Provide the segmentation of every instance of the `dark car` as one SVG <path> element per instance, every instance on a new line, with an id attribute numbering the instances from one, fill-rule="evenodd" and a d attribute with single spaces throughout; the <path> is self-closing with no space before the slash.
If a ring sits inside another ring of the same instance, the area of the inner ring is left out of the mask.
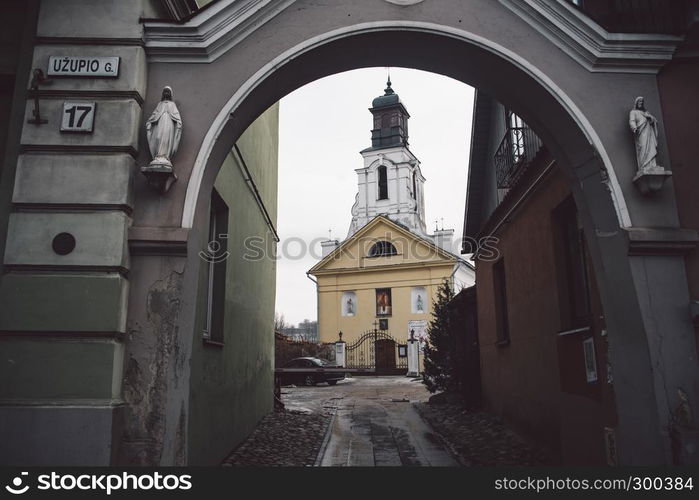
<path id="1" fill-rule="evenodd" d="M 277 370 L 277 374 L 281 379 L 281 385 L 287 385 L 291 384 L 312 386 L 322 382 L 326 382 L 330 385 L 335 385 L 339 380 L 343 380 L 345 376 L 344 372 L 338 367 L 333 365 L 326 361 L 315 357 L 299 357 L 287 362 L 281 370 Z"/>

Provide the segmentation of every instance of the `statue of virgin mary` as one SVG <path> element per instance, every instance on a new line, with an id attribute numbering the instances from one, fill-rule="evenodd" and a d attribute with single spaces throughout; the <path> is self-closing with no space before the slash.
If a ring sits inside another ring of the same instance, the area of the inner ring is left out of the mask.
<path id="1" fill-rule="evenodd" d="M 630 111 L 629 118 L 629 125 L 635 139 L 638 172 L 643 173 L 649 170 L 661 168 L 657 165 L 658 125 L 656 118 L 646 110 L 643 96 L 640 96 L 635 99 L 634 108 Z"/>
<path id="2" fill-rule="evenodd" d="M 149 148 L 153 159 L 150 164 L 152 166 L 163 166 L 172 167 L 171 158 L 177 151 L 181 136 L 182 128 L 182 121 L 177 107 L 172 99 L 173 93 L 171 87 L 165 86 L 162 92 L 162 98 L 153 112 L 146 122 L 146 129 Z"/>

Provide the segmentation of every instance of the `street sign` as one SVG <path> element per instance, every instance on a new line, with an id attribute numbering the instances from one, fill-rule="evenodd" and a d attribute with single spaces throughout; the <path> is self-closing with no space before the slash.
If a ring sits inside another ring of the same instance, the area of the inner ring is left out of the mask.
<path id="1" fill-rule="evenodd" d="M 118 77 L 120 57 L 116 56 L 102 57 L 49 56 L 48 76 L 98 77 Z"/>
<path id="2" fill-rule="evenodd" d="M 93 133 L 94 119 L 96 106 L 96 102 L 72 101 L 65 101 L 63 105 L 63 111 L 60 132 L 76 132 Z"/>

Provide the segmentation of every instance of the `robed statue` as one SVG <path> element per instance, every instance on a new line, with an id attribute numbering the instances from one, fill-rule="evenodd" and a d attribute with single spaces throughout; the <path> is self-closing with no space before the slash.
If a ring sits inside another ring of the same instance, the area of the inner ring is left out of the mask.
<path id="1" fill-rule="evenodd" d="M 171 87 L 167 86 L 163 88 L 161 100 L 147 121 L 146 126 L 147 138 L 151 154 L 153 158 L 150 164 L 152 166 L 161 166 L 172 167 L 172 163 L 171 159 L 176 152 L 180 141 L 182 129 L 182 120 L 177 107 L 173 100 L 173 93 Z"/>
<path id="2" fill-rule="evenodd" d="M 629 116 L 629 125 L 634 135 L 635 142 L 638 172 L 641 173 L 654 169 L 662 168 L 657 165 L 658 125 L 656 118 L 646 110 L 643 97 L 636 97 L 635 102 L 634 109 L 631 110 Z"/>

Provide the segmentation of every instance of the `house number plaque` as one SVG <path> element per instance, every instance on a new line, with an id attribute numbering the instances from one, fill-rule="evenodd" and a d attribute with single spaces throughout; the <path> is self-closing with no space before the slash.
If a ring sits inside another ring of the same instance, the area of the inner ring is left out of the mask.
<path id="1" fill-rule="evenodd" d="M 93 132 L 96 102 L 74 101 L 65 101 L 63 105 L 63 111 L 60 132 L 72 132 L 91 133 Z"/>

